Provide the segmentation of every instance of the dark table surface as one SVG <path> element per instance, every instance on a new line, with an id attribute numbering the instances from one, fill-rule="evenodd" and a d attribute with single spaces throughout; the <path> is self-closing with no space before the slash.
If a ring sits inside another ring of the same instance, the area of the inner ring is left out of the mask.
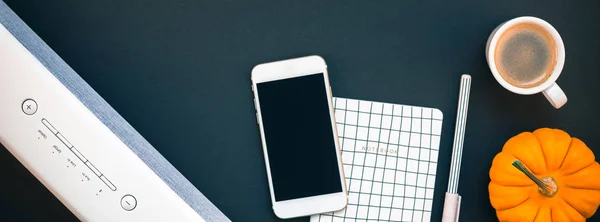
<path id="1" fill-rule="evenodd" d="M 269 61 L 314 54 L 322 55 L 328 62 L 334 96 L 440 108 L 445 114 L 439 161 L 432 221 L 440 221 L 448 174 L 460 75 L 467 72 L 473 76 L 473 82 L 459 192 L 463 196 L 461 221 L 496 221 L 494 209 L 490 205 L 487 188 L 491 161 L 507 139 L 523 131 L 531 131 L 541 127 L 561 128 L 584 141 L 600 156 L 598 85 L 600 81 L 600 1 L 534 1 L 514 0 L 492 1 L 471 0 L 465 1 L 370 1 L 352 2 L 290 1 L 255 2 L 245 1 L 149 1 L 145 0 L 71 1 L 11 0 L 6 3 L 97 91 L 218 207 L 234 221 L 276 221 L 271 208 L 264 162 L 254 115 L 249 74 L 254 65 Z M 558 82 L 570 99 L 560 111 L 552 108 L 542 95 L 522 96 L 508 92 L 495 82 L 485 62 L 485 41 L 495 26 L 508 19 L 524 15 L 538 16 L 552 23 L 561 34 L 566 46 L 566 65 Z M 4 149 L 0 149 L 0 216 L 2 221 L 68 221 L 76 219 Z"/>

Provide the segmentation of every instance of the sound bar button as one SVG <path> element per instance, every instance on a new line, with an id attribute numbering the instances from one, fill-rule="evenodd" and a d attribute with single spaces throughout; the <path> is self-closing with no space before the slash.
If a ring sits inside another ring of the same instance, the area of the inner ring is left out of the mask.
<path id="1" fill-rule="evenodd" d="M 69 148 L 72 148 L 73 147 L 71 143 L 60 133 L 57 133 L 56 135 L 61 142 L 63 142 L 63 144 Z"/>
<path id="2" fill-rule="evenodd" d="M 103 174 L 100 178 L 109 188 L 110 189 L 113 191 L 116 191 L 116 188 Z"/>
<path id="3" fill-rule="evenodd" d="M 36 113 L 38 109 L 37 103 L 32 99 L 26 99 L 22 104 L 22 111 L 27 115 L 32 115 Z"/>
<path id="4" fill-rule="evenodd" d="M 42 119 L 42 123 L 55 135 L 59 132 L 45 119 Z"/>
<path id="5" fill-rule="evenodd" d="M 96 174 L 99 178 L 102 175 L 100 171 L 92 164 L 91 165 L 91 161 L 90 163 L 89 161 L 84 164 L 87 166 L 89 166 L 87 167 L 95 173 L 93 174 Z"/>
<path id="6" fill-rule="evenodd" d="M 71 147 L 71 151 L 84 163 L 87 162 L 87 159 L 79 152 L 77 148 L 73 147 L 72 149 Z"/>
<path id="7" fill-rule="evenodd" d="M 124 210 L 128 211 L 132 211 L 137 205 L 137 201 L 135 197 L 129 194 L 128 194 L 124 196 L 123 196 L 121 200 L 121 205 Z"/>

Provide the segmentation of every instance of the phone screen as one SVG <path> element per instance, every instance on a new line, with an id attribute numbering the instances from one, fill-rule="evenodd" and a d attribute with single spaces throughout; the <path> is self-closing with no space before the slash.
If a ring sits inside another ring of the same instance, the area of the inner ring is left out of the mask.
<path id="1" fill-rule="evenodd" d="M 257 83 L 257 89 L 267 150 L 275 200 L 279 201 L 342 192 L 342 188 L 337 160 L 335 144 L 330 115 L 324 73 L 310 75 L 261 83 Z"/>

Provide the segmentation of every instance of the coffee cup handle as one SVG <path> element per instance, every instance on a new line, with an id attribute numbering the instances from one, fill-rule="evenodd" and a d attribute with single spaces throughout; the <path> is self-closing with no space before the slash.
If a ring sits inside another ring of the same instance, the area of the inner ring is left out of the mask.
<path id="1" fill-rule="evenodd" d="M 552 84 L 552 85 L 545 90 L 543 92 L 544 95 L 553 106 L 557 109 L 561 108 L 567 101 L 567 97 L 566 95 L 559 86 L 555 83 Z"/>

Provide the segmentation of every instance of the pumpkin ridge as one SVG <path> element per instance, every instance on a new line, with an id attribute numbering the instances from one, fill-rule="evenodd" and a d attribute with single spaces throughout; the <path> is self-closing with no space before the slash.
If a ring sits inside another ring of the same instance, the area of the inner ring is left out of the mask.
<path id="1" fill-rule="evenodd" d="M 536 213 L 535 218 L 534 216 L 533 221 L 536 221 L 538 214 L 539 216 L 539 212 L 540 212 L 542 207 L 540 206 L 539 206 Z"/>
<path id="2" fill-rule="evenodd" d="M 530 199 L 531 199 L 531 196 L 528 197 L 528 198 L 512 207 L 511 207 L 504 209 L 498 209 L 501 211 L 509 210 L 515 208 L 515 207 L 519 207 L 520 205 L 524 203 Z"/>
<path id="3" fill-rule="evenodd" d="M 524 185 L 507 185 L 496 183 L 498 184 L 505 187 L 510 187 L 523 188 L 527 187 L 536 186 L 536 184 Z"/>
<path id="4" fill-rule="evenodd" d="M 596 191 L 600 191 L 600 189 L 589 188 L 579 187 L 573 186 L 566 184 L 565 183 L 566 187 L 573 189 L 588 190 Z"/>
<path id="5" fill-rule="evenodd" d="M 578 208 L 574 207 L 572 204 L 567 201 L 567 199 L 561 198 L 566 204 L 577 211 L 580 215 L 584 216 L 584 217 L 585 219 L 585 214 L 581 212 Z"/>
<path id="6" fill-rule="evenodd" d="M 569 136 L 569 146 L 563 157 L 560 165 L 559 168 L 560 169 L 562 168 L 565 160 L 568 155 L 568 153 L 569 153 L 572 146 L 573 141 L 572 137 Z"/>
<path id="7" fill-rule="evenodd" d="M 580 167 L 582 168 L 577 171 L 575 171 L 571 173 L 567 174 L 563 174 L 563 178 L 564 177 L 570 176 L 579 172 L 579 170 L 582 170 L 594 164 L 595 163 L 597 162 L 594 161 L 584 167 Z"/>
<path id="8" fill-rule="evenodd" d="M 540 150 L 542 154 L 541 157 L 542 155 L 541 159 L 542 158 L 545 165 L 546 171 L 547 173 L 549 169 L 547 159 L 546 161 L 546 156 L 545 154 L 543 145 L 539 138 L 534 134 L 534 138 L 535 137 L 538 144 L 539 144 Z M 563 160 L 564 162 L 564 157 Z M 562 163 L 561 164 L 562 166 Z"/>

